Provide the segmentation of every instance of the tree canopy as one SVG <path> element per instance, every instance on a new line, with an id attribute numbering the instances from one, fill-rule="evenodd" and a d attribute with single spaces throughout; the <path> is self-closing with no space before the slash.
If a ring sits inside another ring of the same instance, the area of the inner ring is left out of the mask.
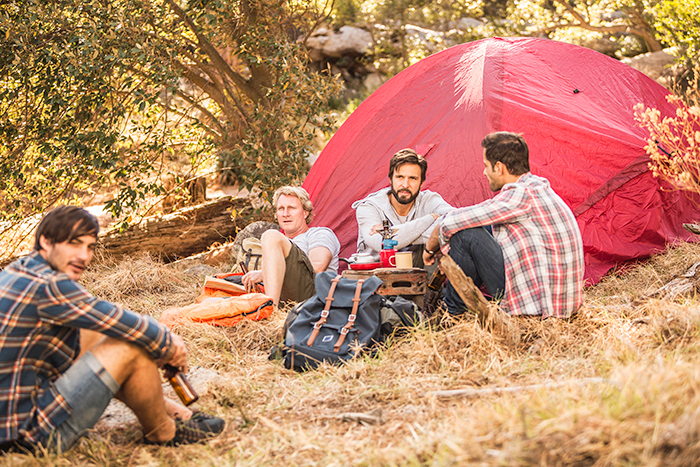
<path id="1" fill-rule="evenodd" d="M 163 192 L 157 176 L 174 170 L 171 155 L 186 156 L 194 165 L 216 160 L 219 168 L 237 176 L 243 186 L 268 190 L 280 184 L 299 182 L 306 171 L 306 160 L 315 131 L 328 131 L 333 127 L 327 112 L 329 100 L 338 90 L 339 83 L 326 72 L 312 73 L 307 70 L 305 52 L 300 40 L 321 18 L 319 10 L 281 0 L 195 1 L 186 4 L 168 0 L 10 0 L 0 3 L 0 108 L 0 219 L 13 219 L 44 210 L 63 199 L 112 183 L 121 189 L 108 205 L 116 215 L 140 206 L 147 195 Z"/>

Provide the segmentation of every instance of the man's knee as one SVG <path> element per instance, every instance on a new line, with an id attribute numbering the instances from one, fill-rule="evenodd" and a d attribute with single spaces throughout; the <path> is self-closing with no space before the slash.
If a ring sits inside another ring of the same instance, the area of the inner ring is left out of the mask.
<path id="1" fill-rule="evenodd" d="M 285 257 L 288 256 L 291 245 L 290 240 L 282 233 L 276 230 L 266 230 L 261 237 L 261 242 L 263 258 L 268 254 L 274 250 L 281 251 Z"/>
<path id="2" fill-rule="evenodd" d="M 477 242 L 489 242 L 494 240 L 492 235 L 484 227 L 477 227 L 475 228 L 470 228 L 461 230 L 455 233 L 450 240 L 451 248 L 455 246 L 470 249 L 472 245 Z"/>
<path id="3" fill-rule="evenodd" d="M 132 343 L 126 341 L 106 336 L 97 342 L 90 350 L 104 368 L 121 384 L 134 372 L 145 365 L 155 367 L 155 363 L 149 354 L 142 348 Z"/>

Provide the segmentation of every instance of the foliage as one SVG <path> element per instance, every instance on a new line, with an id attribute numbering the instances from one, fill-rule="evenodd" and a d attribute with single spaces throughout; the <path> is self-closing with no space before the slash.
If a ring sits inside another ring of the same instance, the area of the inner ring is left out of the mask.
<path id="1" fill-rule="evenodd" d="M 639 103 L 635 108 L 635 117 L 639 124 L 648 131 L 650 135 L 647 142 L 646 150 L 651 159 L 649 166 L 654 176 L 666 181 L 677 189 L 700 193 L 700 108 L 697 101 L 691 106 L 686 105 L 681 98 L 670 93 L 667 97 L 668 101 L 676 107 L 676 112 L 674 116 L 662 118 L 659 109 L 645 108 Z"/>
<path id="2" fill-rule="evenodd" d="M 145 148 L 136 148 L 128 144 L 129 133 L 148 130 L 132 121 L 133 129 L 127 130 L 132 109 L 138 109 L 145 113 L 151 111 L 162 87 L 172 83 L 174 77 L 157 64 L 141 77 L 129 73 L 130 64 L 139 61 L 140 51 L 119 39 L 114 29 L 103 27 L 110 22 L 111 12 L 88 2 L 26 0 L 21 2 L 4 2 L 0 8 L 0 33 L 5 39 L 0 46 L 0 220 L 14 220 L 42 210 L 83 190 L 113 179 L 127 190 L 138 190 L 141 197 L 150 191 L 158 193 L 157 187 L 142 180 L 129 184 L 130 178 L 151 171 L 153 162 L 147 149 L 157 149 L 158 143 L 154 137 Z M 144 120 L 143 124 L 154 125 L 153 121 Z"/>
<path id="3" fill-rule="evenodd" d="M 307 72 L 305 53 L 297 39 L 317 24 L 319 12 L 281 0 L 196 1 L 184 6 L 172 0 L 124 0 L 112 3 L 95 0 L 12 0 L 0 3 L 0 34 L 5 38 L 0 49 L 0 221 L 42 211 L 85 190 L 116 182 L 121 189 L 108 205 L 117 216 L 142 206 L 146 195 L 163 193 L 156 176 L 168 173 L 173 159 L 185 157 L 198 168 L 209 155 L 218 157 L 219 167 L 237 175 L 243 187 L 259 187 L 264 192 L 282 184 L 300 182 L 307 169 L 306 159 L 316 130 L 328 130 L 333 124 L 324 114 L 329 97 L 339 90 L 339 84 L 327 74 Z"/>
<path id="4" fill-rule="evenodd" d="M 688 59 L 696 66 L 700 63 L 700 4 L 696 1 L 664 0 L 657 5 L 655 9 L 656 20 L 655 26 L 663 42 L 671 46 L 675 46 L 680 48 Z"/>
<path id="5" fill-rule="evenodd" d="M 543 2 L 528 0 L 514 0 L 508 2 L 508 14 L 504 26 L 521 35 L 542 36 L 583 45 L 593 45 L 607 53 L 612 55 L 616 52 L 620 55 L 633 55 L 644 52 L 661 50 L 663 46 L 656 36 L 656 32 L 653 26 L 654 18 L 652 8 L 659 0 L 547 0 Z"/>
<path id="6" fill-rule="evenodd" d="M 386 75 L 391 76 L 431 54 L 456 44 L 479 39 L 485 37 L 484 31 L 460 23 L 465 19 L 483 16 L 479 1 L 455 0 L 336 0 L 331 16 L 333 25 L 337 28 L 352 21 L 371 32 L 376 46 L 368 55 L 368 59 L 374 67 Z"/>

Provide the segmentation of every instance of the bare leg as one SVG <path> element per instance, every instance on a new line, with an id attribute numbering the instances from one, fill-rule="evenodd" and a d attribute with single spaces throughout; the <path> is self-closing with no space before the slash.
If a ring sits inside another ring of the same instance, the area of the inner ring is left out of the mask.
<path id="1" fill-rule="evenodd" d="M 292 246 L 291 241 L 280 232 L 273 230 L 269 230 L 264 232 L 261 238 L 263 257 L 262 276 L 265 287 L 265 293 L 272 298 L 276 306 L 278 306 L 286 269 L 285 260 L 289 254 Z"/>
<path id="2" fill-rule="evenodd" d="M 166 400 L 163 395 L 161 377 L 155 362 L 144 350 L 133 344 L 105 336 L 95 332 L 81 330 L 81 355 L 89 349 L 102 365 L 122 387 L 116 397 L 123 401 L 127 406 L 133 410 L 140 422 L 148 440 L 158 442 L 163 442 L 172 438 L 175 434 L 175 425 L 173 416 L 183 409 L 191 417 L 191 412 L 187 409 L 172 401 Z"/>

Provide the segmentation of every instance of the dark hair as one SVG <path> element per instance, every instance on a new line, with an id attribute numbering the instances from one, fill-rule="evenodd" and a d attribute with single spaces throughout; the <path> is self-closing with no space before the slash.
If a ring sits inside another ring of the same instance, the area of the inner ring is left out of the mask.
<path id="1" fill-rule="evenodd" d="M 99 231 L 99 225 L 97 220 L 94 216 L 84 209 L 76 206 L 61 206 L 54 209 L 44 216 L 37 228 L 35 235 L 35 241 L 34 250 L 42 250 L 39 239 L 42 236 L 52 244 L 60 243 L 72 240 L 85 235 L 92 235 L 97 239 Z"/>
<path id="2" fill-rule="evenodd" d="M 407 164 L 412 164 L 420 166 L 421 170 L 421 183 L 425 181 L 427 169 L 427 162 L 425 158 L 411 149 L 407 148 L 399 151 L 393 155 L 390 161 L 389 172 L 389 178 L 391 179 L 395 170 L 401 166 Z"/>
<path id="3" fill-rule="evenodd" d="M 485 150 L 485 157 L 493 166 L 498 162 L 502 162 L 511 175 L 521 175 L 530 171 L 529 164 L 529 150 L 525 139 L 519 134 L 508 132 L 496 132 L 490 134 L 483 138 L 481 145 Z"/>

